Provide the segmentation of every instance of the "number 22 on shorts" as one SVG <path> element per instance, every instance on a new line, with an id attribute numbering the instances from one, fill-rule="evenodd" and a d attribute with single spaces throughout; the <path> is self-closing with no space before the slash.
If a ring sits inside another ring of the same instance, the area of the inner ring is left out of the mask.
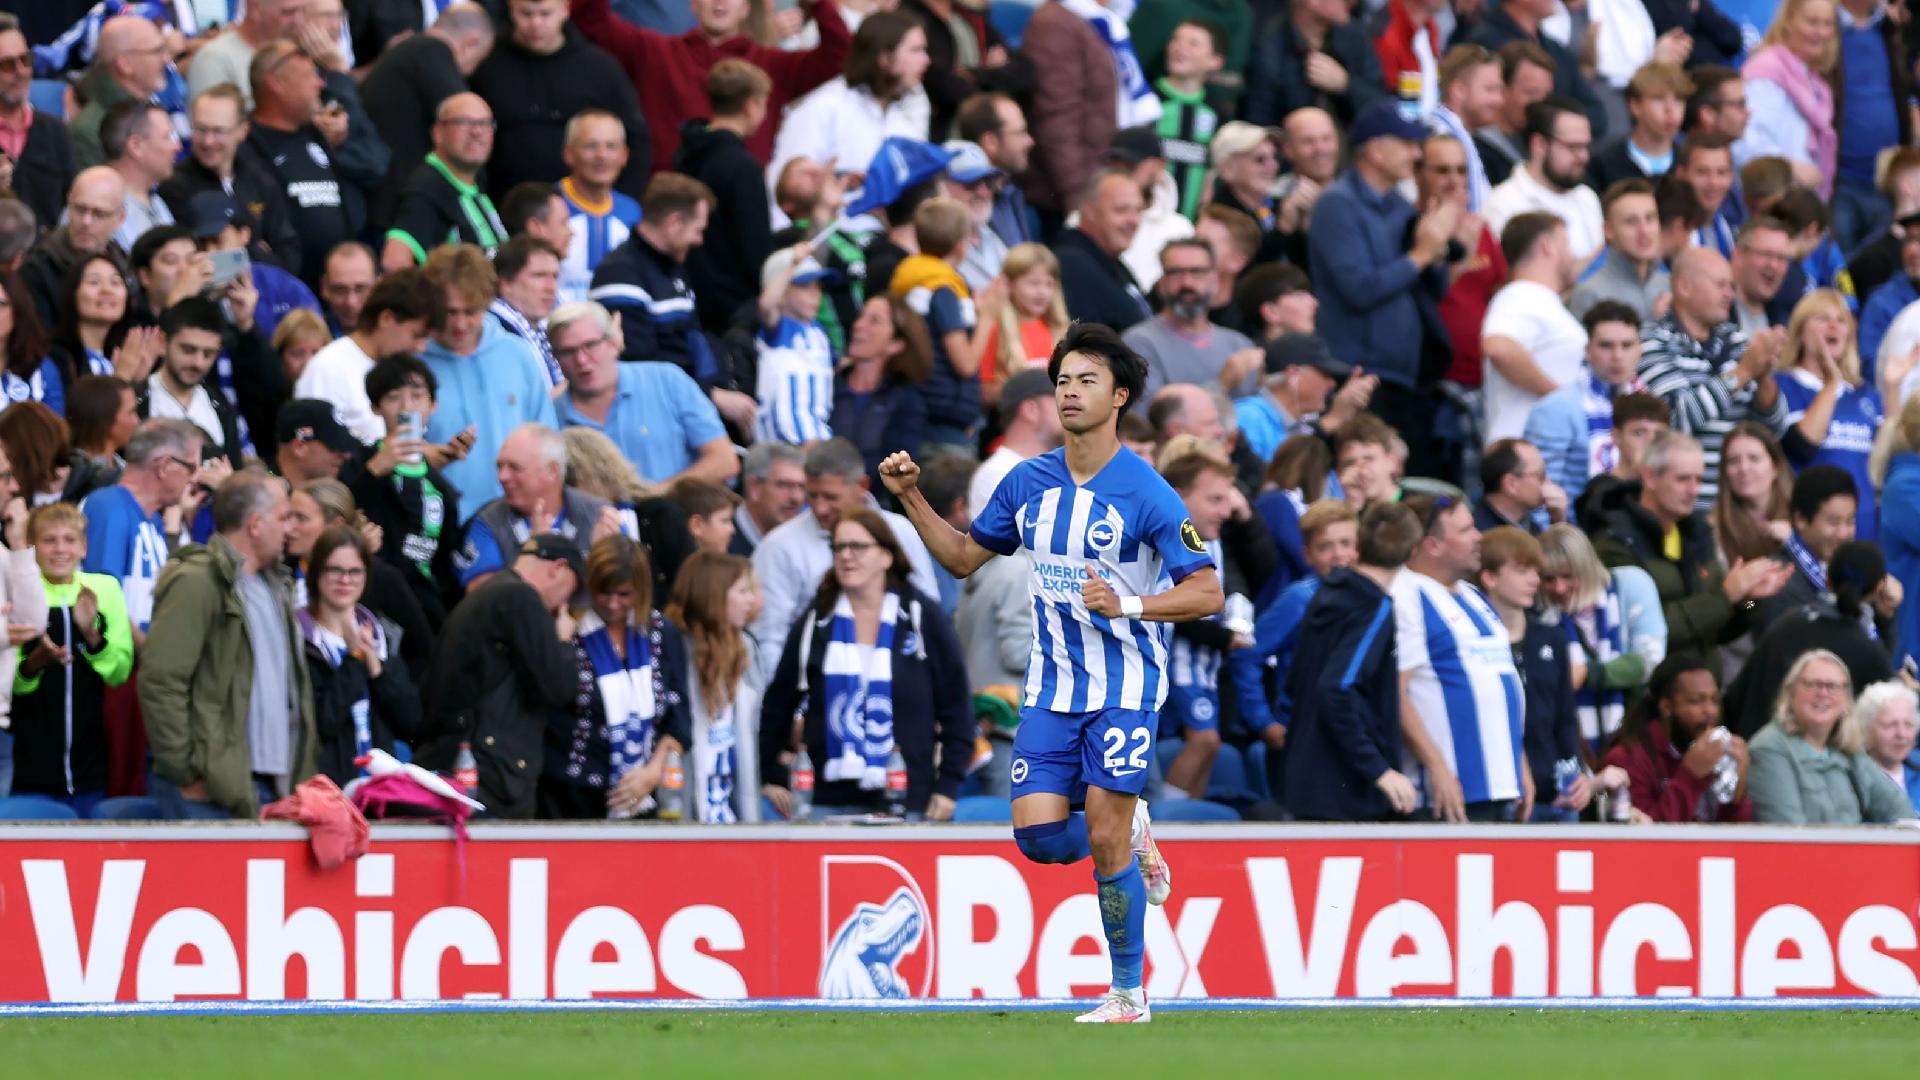
<path id="1" fill-rule="evenodd" d="M 1135 772 L 1148 766 L 1147 754 L 1151 741 L 1151 735 L 1147 727 L 1135 727 L 1130 733 L 1117 728 L 1110 728 L 1101 733 L 1105 751 L 1102 764 L 1105 769 L 1115 774 L 1124 775 L 1123 768 Z M 1123 759 L 1122 753 L 1130 740 L 1132 744 L 1131 752 Z"/>

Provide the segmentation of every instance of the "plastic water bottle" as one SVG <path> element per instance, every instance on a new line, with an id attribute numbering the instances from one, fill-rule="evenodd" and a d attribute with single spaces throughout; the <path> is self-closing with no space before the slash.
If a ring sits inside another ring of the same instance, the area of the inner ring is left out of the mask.
<path id="1" fill-rule="evenodd" d="M 1611 822 L 1624 824 L 1630 822 L 1632 806 L 1628 786 L 1624 784 L 1612 793 L 1608 808 L 1608 818 Z"/>
<path id="2" fill-rule="evenodd" d="M 685 777 L 682 756 L 679 751 L 670 751 L 665 758 L 662 779 L 657 798 L 658 804 L 657 819 L 665 821 L 678 821 L 684 817 L 686 804 Z"/>
<path id="3" fill-rule="evenodd" d="M 1711 788 L 1714 799 L 1720 805 L 1727 805 L 1733 802 L 1739 783 L 1738 763 L 1731 753 L 1727 753 L 1718 760 L 1713 768 Z M 1707 735 L 1714 743 L 1724 745 L 1730 741 L 1730 733 L 1723 727 L 1716 727 Z"/>
<path id="4" fill-rule="evenodd" d="M 1234 593 L 1226 598 L 1223 606 L 1222 623 L 1225 629 L 1237 635 L 1251 636 L 1254 628 L 1255 609 L 1252 601 L 1242 594 Z"/>
<path id="5" fill-rule="evenodd" d="M 906 764 L 902 755 L 896 746 L 888 759 L 886 778 L 888 805 L 888 812 L 897 817 L 904 817 L 908 783 Z"/>
<path id="6" fill-rule="evenodd" d="M 793 797 L 793 821 L 803 821 L 809 817 L 813 801 L 815 782 L 814 766 L 807 751 L 803 745 L 790 770 L 790 787 Z"/>
<path id="7" fill-rule="evenodd" d="M 477 795 L 478 789 L 477 762 L 472 752 L 470 743 L 463 741 L 460 745 L 454 764 L 453 773 L 454 784 L 470 795 Z"/>

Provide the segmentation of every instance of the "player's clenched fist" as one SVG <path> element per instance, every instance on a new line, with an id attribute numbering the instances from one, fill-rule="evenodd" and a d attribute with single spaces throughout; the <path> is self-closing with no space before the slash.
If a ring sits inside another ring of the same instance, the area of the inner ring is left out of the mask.
<path id="1" fill-rule="evenodd" d="M 1086 565 L 1087 578 L 1082 584 L 1082 599 L 1089 612 L 1112 618 L 1120 616 L 1122 612 L 1119 596 L 1100 574 L 1097 566 L 1089 561 Z"/>
<path id="2" fill-rule="evenodd" d="M 892 454 L 883 460 L 879 467 L 880 474 L 888 490 L 897 496 L 903 496 L 916 488 L 921 471 L 908 452 L 900 451 Z"/>

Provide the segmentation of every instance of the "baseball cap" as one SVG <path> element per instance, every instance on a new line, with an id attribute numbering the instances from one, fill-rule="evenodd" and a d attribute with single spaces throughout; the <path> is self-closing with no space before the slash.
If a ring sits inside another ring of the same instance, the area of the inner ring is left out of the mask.
<path id="1" fill-rule="evenodd" d="M 1397 100 L 1383 99 L 1375 101 L 1362 109 L 1349 129 L 1349 143 L 1355 148 L 1376 137 L 1391 136 L 1415 142 L 1423 141 L 1431 132 L 1426 126 L 1403 115 Z"/>
<path id="2" fill-rule="evenodd" d="M 802 285 L 824 281 L 832 277 L 833 273 L 822 266 L 817 260 L 810 256 L 796 264 L 793 247 L 775 250 L 763 264 L 761 283 L 763 290 L 780 276 L 792 270 L 790 284 Z"/>
<path id="3" fill-rule="evenodd" d="M 993 177 L 1003 175 L 1001 170 L 993 166 L 983 149 L 973 142 L 964 140 L 953 140 L 943 144 L 943 149 L 953 155 L 946 168 L 948 178 L 960 183 L 969 184 Z"/>
<path id="4" fill-rule="evenodd" d="M 365 448 L 360 440 L 340 422 L 331 403 L 317 399 L 296 399 L 282 406 L 277 419 L 277 436 L 280 442 L 318 441 L 332 450 L 342 453 L 353 453 Z"/>
<path id="5" fill-rule="evenodd" d="M 1289 332 L 1282 335 L 1269 344 L 1266 351 L 1265 369 L 1268 375 L 1278 374 L 1293 366 L 1305 366 L 1313 368 L 1337 382 L 1345 380 L 1351 373 L 1352 365 L 1335 357 L 1325 342 L 1316 335 L 1294 332 Z"/>
<path id="6" fill-rule="evenodd" d="M 189 200 L 181 222 L 192 232 L 196 239 L 206 239 L 216 236 L 228 225 L 251 228 L 253 224 L 251 217 L 235 198 L 217 188 L 198 193 Z"/>
<path id="7" fill-rule="evenodd" d="M 998 407 L 998 414 L 1003 427 L 1008 423 L 1019 406 L 1027 400 L 1043 397 L 1051 398 L 1053 394 L 1053 383 L 1044 369 L 1030 369 L 1019 372 L 1008 379 L 1002 387 Z"/>
<path id="8" fill-rule="evenodd" d="M 575 575 L 578 586 L 584 588 L 586 582 L 584 559 L 574 539 L 557 532 L 547 532 L 532 536 L 520 546 L 519 553 L 551 561 L 564 561 Z"/>
<path id="9" fill-rule="evenodd" d="M 1151 125 L 1141 125 L 1116 131 L 1106 155 L 1108 159 L 1134 166 L 1151 158 L 1166 158 L 1160 138 Z"/>
<path id="10" fill-rule="evenodd" d="M 1236 120 L 1223 125 L 1216 131 L 1209 144 L 1210 162 L 1216 169 L 1233 157 L 1250 152 L 1274 137 L 1269 129 L 1249 122 Z"/>

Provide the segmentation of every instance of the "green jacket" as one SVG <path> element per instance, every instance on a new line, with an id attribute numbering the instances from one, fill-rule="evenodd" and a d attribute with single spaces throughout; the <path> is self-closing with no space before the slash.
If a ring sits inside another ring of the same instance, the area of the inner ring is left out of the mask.
<path id="1" fill-rule="evenodd" d="M 182 787 L 204 778 L 212 802 L 243 818 L 256 818 L 260 808 L 254 791 L 247 727 L 254 659 L 244 603 L 236 587 L 242 558 L 227 539 L 216 535 L 206 544 L 181 547 L 169 561 L 156 582 L 151 626 L 140 660 L 138 690 L 156 774 Z M 277 566 L 267 571 L 282 602 L 300 714 L 293 750 L 293 785 L 318 772 L 314 698 L 285 572 Z"/>
<path id="2" fill-rule="evenodd" d="M 1915 818 L 1915 811 L 1904 791 L 1863 752 L 1847 753 L 1835 749 L 1817 750 L 1803 738 L 1784 733 L 1776 723 L 1769 723 L 1751 739 L 1748 787 L 1757 822 L 1804 825 L 1842 825 L 1892 822 Z M 1838 723 L 1850 723 L 1851 719 L 1843 716 Z"/>
<path id="3" fill-rule="evenodd" d="M 107 163 L 100 137 L 100 128 L 107 114 L 115 105 L 136 99 L 133 94 L 99 68 L 89 72 L 79 83 L 78 92 L 87 102 L 69 121 L 69 133 L 78 169 L 82 169 Z"/>
<path id="4" fill-rule="evenodd" d="M 1718 646 L 1736 640 L 1751 628 L 1751 604 L 1734 605 L 1727 597 L 1722 585 L 1727 569 L 1717 556 L 1711 525 L 1698 513 L 1679 522 L 1682 555 L 1677 562 L 1665 556 L 1661 524 L 1635 501 L 1620 500 L 1600 517 L 1600 530 L 1592 535 L 1595 553 L 1608 567 L 1635 566 L 1647 573 L 1656 587 L 1668 629 L 1667 655 L 1687 650 L 1702 653 L 1718 671 Z"/>

